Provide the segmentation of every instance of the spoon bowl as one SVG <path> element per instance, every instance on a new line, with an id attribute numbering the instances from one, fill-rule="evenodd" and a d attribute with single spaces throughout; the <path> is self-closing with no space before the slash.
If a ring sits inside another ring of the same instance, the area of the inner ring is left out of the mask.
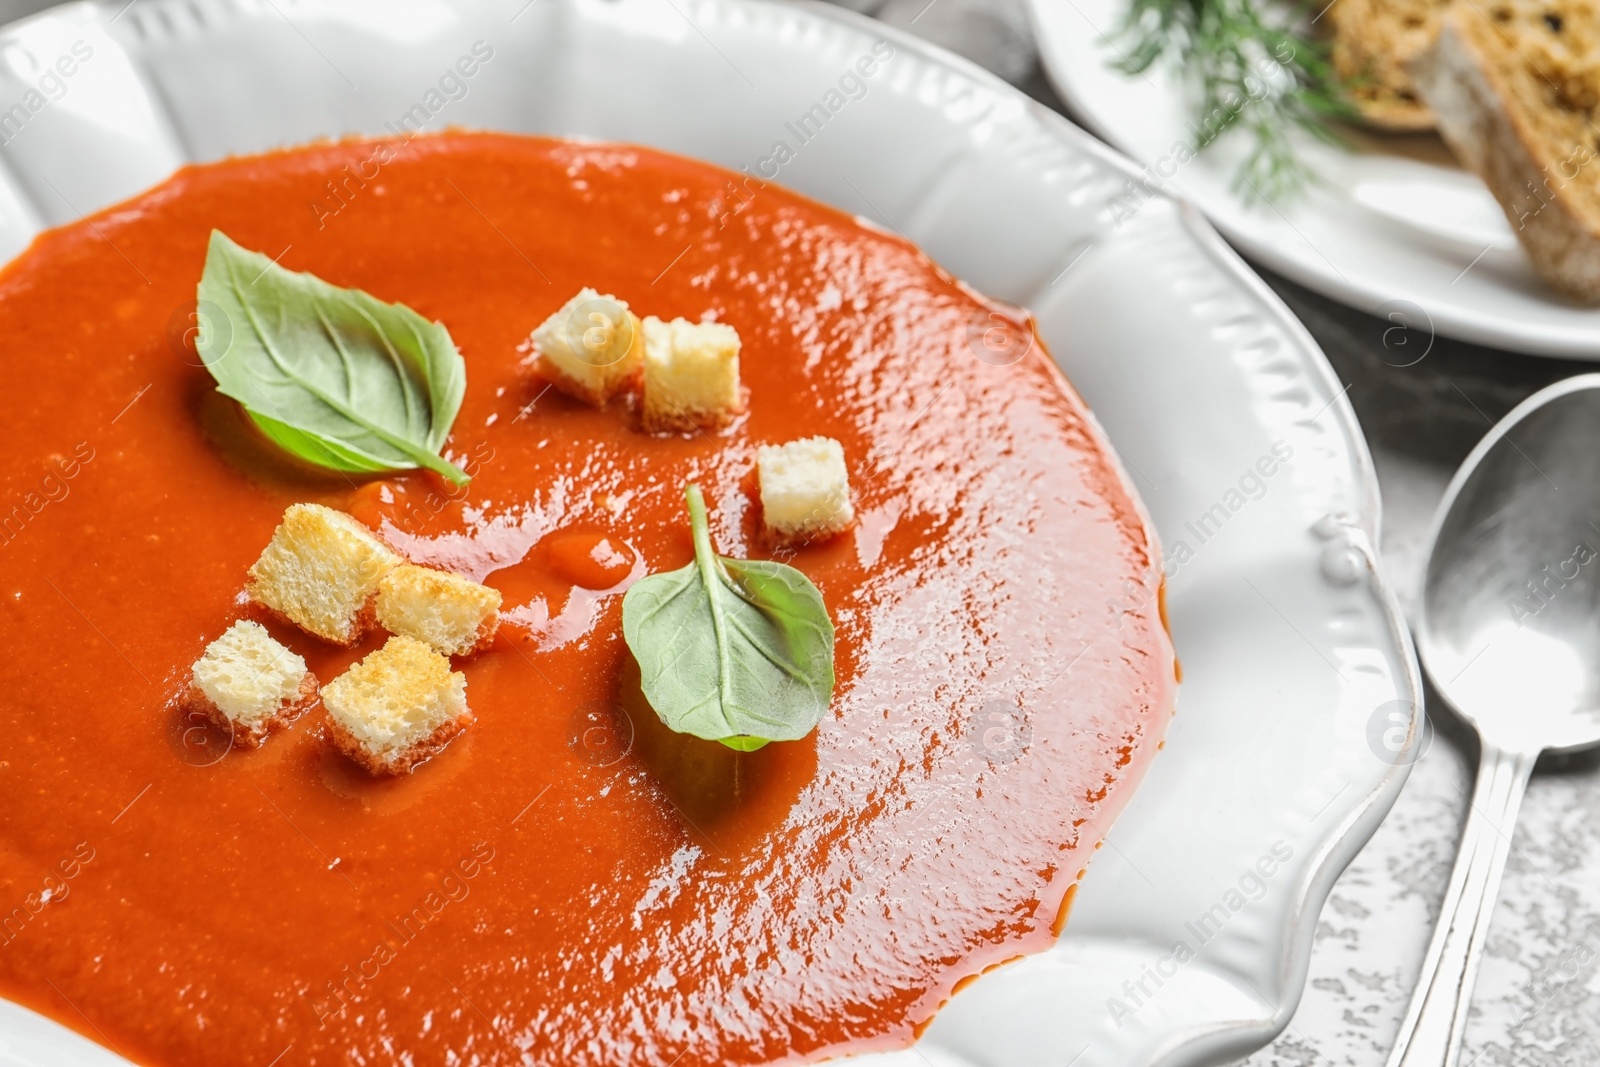
<path id="1" fill-rule="evenodd" d="M 1489 740 L 1503 748 L 1568 751 L 1600 744 L 1600 375 L 1581 375 L 1541 391 L 1508 415 L 1474 450 L 1452 483 L 1441 506 L 1428 561 L 1417 635 L 1419 653 L 1440 695 Z"/>
<path id="2" fill-rule="evenodd" d="M 1415 629 L 1418 652 L 1439 696 L 1479 733 L 1480 763 L 1456 861 L 1418 983 L 1388 1067 L 1457 1067 L 1475 979 L 1522 797 L 1541 751 L 1571 752 L 1600 744 L 1600 373 L 1569 378 L 1538 392 L 1516 407 L 1476 445 L 1448 486 L 1435 520 Z"/>

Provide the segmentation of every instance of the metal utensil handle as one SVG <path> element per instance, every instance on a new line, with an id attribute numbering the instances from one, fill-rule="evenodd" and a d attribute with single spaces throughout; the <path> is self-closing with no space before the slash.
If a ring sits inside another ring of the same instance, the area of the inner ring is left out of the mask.
<path id="1" fill-rule="evenodd" d="M 1482 950 L 1510 846 L 1516 818 L 1537 754 L 1508 752 L 1485 742 L 1460 848 L 1422 970 L 1388 1067 L 1456 1067 Z"/>

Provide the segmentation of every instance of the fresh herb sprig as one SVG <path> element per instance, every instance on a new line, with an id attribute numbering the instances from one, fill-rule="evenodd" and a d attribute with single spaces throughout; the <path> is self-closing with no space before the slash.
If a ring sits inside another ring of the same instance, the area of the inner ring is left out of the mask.
<path id="1" fill-rule="evenodd" d="M 465 484 L 470 476 L 439 454 L 461 405 L 465 387 L 465 364 L 445 327 L 400 304 L 387 304 L 362 291 L 334 286 L 311 274 L 291 271 L 213 230 L 196 300 L 203 314 L 195 348 L 222 393 L 236 400 L 266 435 L 286 451 L 316 465 L 349 472 L 375 472 L 424 467 L 457 484 Z"/>
<path id="2" fill-rule="evenodd" d="M 642 692 L 667 727 L 744 751 L 753 751 L 772 741 L 799 740 L 812 730 L 827 711 L 834 686 L 834 630 L 818 589 L 797 569 L 775 561 L 734 559 L 717 555 L 711 545 L 704 497 L 697 485 L 686 488 L 695 560 L 679 570 L 652 575 L 630 586 L 622 605 L 623 636 L 641 668 Z"/>
<path id="3" fill-rule="evenodd" d="M 1292 25 L 1293 8 L 1264 13 L 1258 0 L 1131 0 L 1126 16 L 1113 38 L 1123 54 L 1116 65 L 1128 74 L 1142 74 L 1164 57 L 1174 57 L 1180 69 L 1198 85 L 1200 95 L 1192 148 L 1202 150 L 1231 128 L 1239 126 L 1253 138 L 1252 149 L 1235 174 L 1234 189 L 1243 195 L 1274 201 L 1299 191 L 1316 176 L 1297 153 L 1291 132 L 1299 129 L 1328 144 L 1344 143 L 1329 121 L 1355 118 L 1356 111 L 1340 87 L 1325 44 L 1297 32 Z"/>

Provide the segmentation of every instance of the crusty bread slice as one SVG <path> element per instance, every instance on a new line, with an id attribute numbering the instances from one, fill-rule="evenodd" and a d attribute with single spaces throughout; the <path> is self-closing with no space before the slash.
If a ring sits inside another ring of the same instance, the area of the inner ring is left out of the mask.
<path id="1" fill-rule="evenodd" d="M 1433 41 L 1442 14 L 1453 0 L 1332 0 L 1325 13 L 1333 31 L 1332 60 L 1335 71 L 1364 119 L 1375 126 L 1400 131 L 1418 131 L 1432 128 L 1435 120 L 1430 108 L 1423 102 L 1405 64 Z"/>
<path id="2" fill-rule="evenodd" d="M 311 633 L 338 645 L 356 644 L 370 623 L 371 605 L 383 576 L 403 560 L 361 523 L 347 514 L 315 504 L 296 504 L 289 507 L 266 548 L 249 572 L 248 596 Z"/>
<path id="3" fill-rule="evenodd" d="M 531 335 L 539 357 L 538 369 L 542 376 L 566 393 L 598 407 L 636 381 L 643 354 L 643 336 L 641 323 L 624 302 L 586 286 L 540 325 Z"/>
<path id="4" fill-rule="evenodd" d="M 465 698 L 465 676 L 451 671 L 449 661 L 420 641 L 404 635 L 393 637 L 323 688 L 322 701 L 329 714 L 330 734 L 338 750 L 374 774 L 403 775 L 437 754 L 473 720 Z"/>
<path id="5" fill-rule="evenodd" d="M 681 318 L 666 322 L 653 316 L 643 319 L 644 348 L 642 421 L 647 429 L 659 431 L 686 431 L 723 426 L 744 409 L 739 369 L 740 337 L 733 327 L 717 322 L 697 323 Z"/>
<path id="6" fill-rule="evenodd" d="M 222 730 L 231 730 L 235 743 L 251 748 L 259 747 L 271 734 L 285 729 L 317 701 L 318 683 L 302 658 L 274 639 L 262 625 L 252 621 L 238 621 L 208 646 L 192 668 L 191 684 L 185 702 L 188 708 L 203 713 Z"/>
<path id="7" fill-rule="evenodd" d="M 1600 139 L 1600 0 L 1496 0 L 1491 6 L 1463 3 L 1447 12 L 1435 43 L 1412 61 L 1411 69 L 1423 96 L 1436 112 L 1439 131 L 1466 165 L 1478 173 L 1498 200 L 1537 270 L 1550 285 L 1585 303 L 1600 303 L 1600 167 L 1595 166 Z"/>
<path id="8" fill-rule="evenodd" d="M 376 603 L 376 621 L 391 633 L 417 638 L 445 656 L 464 656 L 485 648 L 492 640 L 499 625 L 500 592 L 458 575 L 407 563 L 388 571 L 380 583 Z"/>
<path id="9" fill-rule="evenodd" d="M 827 539 L 845 530 L 855 521 L 842 445 L 834 439 L 819 436 L 797 440 L 778 446 L 761 446 L 757 452 L 757 467 L 763 524 L 770 539 L 782 543 Z"/>

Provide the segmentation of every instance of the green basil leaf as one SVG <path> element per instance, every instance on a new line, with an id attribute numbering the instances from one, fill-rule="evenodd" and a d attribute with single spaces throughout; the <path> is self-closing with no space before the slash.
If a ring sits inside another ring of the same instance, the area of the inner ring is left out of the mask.
<path id="1" fill-rule="evenodd" d="M 239 402 L 268 437 L 285 450 L 312 463 L 342 471 L 372 472 L 425 467 L 460 485 L 470 480 L 464 471 L 441 457 L 440 451 L 460 407 L 465 387 L 465 364 L 443 324 L 431 322 L 404 305 L 385 303 L 362 291 L 336 287 L 308 273 L 293 272 L 213 231 L 196 301 L 205 313 L 195 347 L 221 392 Z"/>
<path id="2" fill-rule="evenodd" d="M 629 588 L 622 605 L 624 637 L 640 666 L 644 695 L 667 727 L 749 752 L 773 741 L 796 740 L 806 736 L 827 712 L 834 686 L 834 631 L 819 590 L 801 572 L 780 562 L 721 558 L 712 550 L 703 495 L 696 485 L 686 490 L 696 561 L 681 569 L 644 578 Z"/>

